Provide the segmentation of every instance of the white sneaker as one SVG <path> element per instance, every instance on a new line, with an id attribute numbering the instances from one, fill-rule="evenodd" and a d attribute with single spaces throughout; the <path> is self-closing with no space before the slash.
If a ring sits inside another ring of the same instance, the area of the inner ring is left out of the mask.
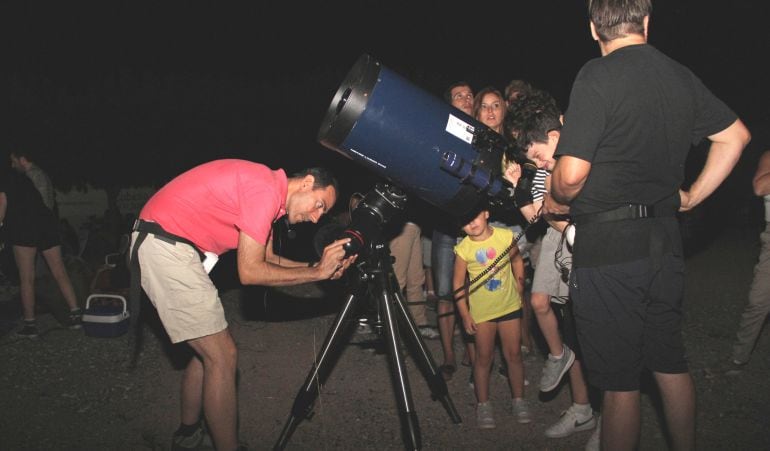
<path id="1" fill-rule="evenodd" d="M 479 428 L 484 429 L 491 429 L 496 427 L 495 421 L 493 415 L 493 409 L 490 401 L 485 402 L 477 404 L 477 424 Z"/>
<path id="2" fill-rule="evenodd" d="M 518 423 L 525 424 L 531 422 L 531 416 L 528 404 L 526 400 L 521 398 L 517 399 L 512 399 L 512 411 Z"/>
<path id="3" fill-rule="evenodd" d="M 549 438 L 561 438 L 569 436 L 576 432 L 593 429 L 596 425 L 596 419 L 592 412 L 589 417 L 582 417 L 578 414 L 576 406 L 573 404 L 571 407 L 562 413 L 560 419 L 554 424 L 545 430 L 545 436 Z"/>
<path id="4" fill-rule="evenodd" d="M 601 420 L 600 416 L 596 416 L 596 426 L 593 432 L 585 446 L 585 451 L 600 451 Z"/>
<path id="5" fill-rule="evenodd" d="M 439 333 L 436 329 L 429 326 L 419 326 L 418 329 L 420 334 L 423 338 L 430 339 L 436 339 L 440 337 Z"/>
<path id="6" fill-rule="evenodd" d="M 549 392 L 558 386 L 563 376 L 567 373 L 574 362 L 575 356 L 571 349 L 565 345 L 563 345 L 563 352 L 561 357 L 557 360 L 550 352 L 543 368 L 539 386 L 541 392 Z"/>

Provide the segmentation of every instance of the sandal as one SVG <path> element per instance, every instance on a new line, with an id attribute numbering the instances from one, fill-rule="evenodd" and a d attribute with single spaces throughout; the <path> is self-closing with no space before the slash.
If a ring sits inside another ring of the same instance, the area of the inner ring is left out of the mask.
<path id="1" fill-rule="evenodd" d="M 444 364 L 439 367 L 439 371 L 444 379 L 446 381 L 447 381 L 451 380 L 456 370 L 456 366 L 449 364 Z"/>

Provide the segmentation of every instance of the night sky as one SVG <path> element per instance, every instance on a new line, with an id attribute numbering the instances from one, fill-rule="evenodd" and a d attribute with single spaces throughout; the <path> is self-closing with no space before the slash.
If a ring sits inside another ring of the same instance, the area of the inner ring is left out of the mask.
<path id="1" fill-rule="evenodd" d="M 433 1 L 390 2 L 361 0 L 350 2 L 220 2 L 208 1 L 4 2 L 0 9 L 3 46 L 4 116 L 3 150 L 31 143 L 45 152 L 55 184 L 76 184 L 85 179 L 105 183 L 95 174 L 113 174 L 117 158 L 123 184 L 162 180 L 201 162 L 222 157 L 246 158 L 291 170 L 317 164 L 333 167 L 343 179 L 366 171 L 316 143 L 317 129 L 336 89 L 359 55 L 368 53 L 431 94 L 439 95 L 449 83 L 465 78 L 478 90 L 489 84 L 502 89 L 508 81 L 518 77 L 550 91 L 565 108 L 574 76 L 586 60 L 600 55 L 589 34 L 584 1 L 557 0 L 452 3 Z M 657 1 L 651 18 L 650 43 L 694 70 L 706 84 L 747 122 L 757 138 L 768 126 L 768 78 L 760 67 L 768 64 L 767 16 L 763 1 L 736 0 L 731 2 Z"/>

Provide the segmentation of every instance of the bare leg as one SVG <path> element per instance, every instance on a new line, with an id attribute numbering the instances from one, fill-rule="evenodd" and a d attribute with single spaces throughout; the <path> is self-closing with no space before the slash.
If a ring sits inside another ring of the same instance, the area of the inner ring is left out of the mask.
<path id="1" fill-rule="evenodd" d="M 521 338 L 520 343 L 530 351 L 534 350 L 532 341 L 533 341 L 530 329 L 533 309 L 529 297 L 525 295 L 522 301 L 522 306 L 523 316 L 521 322 Z"/>
<path id="2" fill-rule="evenodd" d="M 14 245 L 13 250 L 15 260 L 18 270 L 20 282 L 20 294 L 22 306 L 23 318 L 26 320 L 35 320 L 35 291 L 34 287 L 35 277 L 35 259 L 37 251 L 35 247 L 18 246 Z"/>
<path id="3" fill-rule="evenodd" d="M 202 362 L 197 356 L 193 356 L 187 366 L 182 376 L 181 399 L 181 423 L 188 425 L 195 424 L 200 418 L 202 410 L 203 400 L 203 390 L 204 370 Z"/>
<path id="4" fill-rule="evenodd" d="M 485 402 L 489 400 L 489 378 L 493 358 L 495 341 L 497 330 L 497 323 L 493 322 L 484 322 L 477 324 L 476 339 L 475 360 L 473 364 L 473 375 L 476 395 L 479 403 Z"/>
<path id="5" fill-rule="evenodd" d="M 580 361 L 576 359 L 571 367 L 569 371 L 570 384 L 572 397 L 572 401 L 577 404 L 581 404 L 585 405 L 590 403 L 588 388 L 582 369 Z"/>
<path id="6" fill-rule="evenodd" d="M 455 323 L 454 305 L 450 302 L 439 300 L 437 304 L 438 325 L 445 365 L 451 365 L 456 366 L 456 361 L 453 347 Z"/>
<path id="7" fill-rule="evenodd" d="M 78 308 L 77 299 L 70 279 L 63 262 L 60 245 L 41 251 L 57 284 L 62 294 L 70 309 Z"/>
<path id="8" fill-rule="evenodd" d="M 603 398 L 601 421 L 601 445 L 602 449 L 617 451 L 635 450 L 638 444 L 640 429 L 640 392 L 636 391 L 606 391 Z"/>
<path id="9" fill-rule="evenodd" d="M 563 343 L 558 328 L 558 321 L 552 308 L 549 295 L 542 293 L 533 292 L 531 295 L 531 303 L 539 326 L 549 349 L 550 354 L 554 356 L 560 356 L 563 351 Z"/>
<path id="10" fill-rule="evenodd" d="M 463 362 L 467 361 L 472 368 L 475 364 L 476 358 L 476 347 L 474 341 L 469 341 L 465 343 L 465 352 Z"/>
<path id="11" fill-rule="evenodd" d="M 515 319 L 498 323 L 498 329 L 504 358 L 507 364 L 508 377 L 512 398 L 523 398 L 524 394 L 524 369 L 521 351 L 521 344 L 520 340 L 521 334 L 521 320 Z"/>
<path id="12" fill-rule="evenodd" d="M 229 332 L 227 329 L 218 333 L 188 341 L 189 345 L 201 356 L 203 369 L 202 390 L 203 408 L 208 426 L 216 448 L 220 450 L 231 450 L 237 447 L 236 419 L 237 415 L 237 402 L 235 382 L 237 361 L 237 350 Z M 184 395 L 194 393 L 196 384 L 199 379 L 191 372 L 188 377 L 183 378 L 183 383 L 191 385 L 181 388 Z M 182 406 L 182 412 L 194 412 L 195 405 Z M 195 398 L 191 395 L 191 401 L 195 404 Z M 187 366 L 192 372 L 196 369 Z M 187 401 L 183 395 L 183 402 Z"/>
<path id="13" fill-rule="evenodd" d="M 695 450 L 695 390 L 693 381 L 689 373 L 669 374 L 655 372 L 654 376 L 661 393 L 667 425 L 671 434 L 673 450 Z"/>

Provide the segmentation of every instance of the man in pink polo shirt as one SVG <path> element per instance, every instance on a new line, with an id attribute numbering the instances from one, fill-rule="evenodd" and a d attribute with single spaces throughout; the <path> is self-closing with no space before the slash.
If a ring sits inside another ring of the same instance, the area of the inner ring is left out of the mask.
<path id="1" fill-rule="evenodd" d="M 245 160 L 225 159 L 202 164 L 176 177 L 158 191 L 141 210 L 132 238 L 132 254 L 141 272 L 141 285 L 155 307 L 172 343 L 186 342 L 196 352 L 183 374 L 181 396 L 181 423 L 172 440 L 172 450 L 198 447 L 203 437 L 201 409 L 217 450 L 238 450 L 236 426 L 237 409 L 235 380 L 238 352 L 228 329 L 218 291 L 207 274 L 217 256 L 236 248 L 239 280 L 246 285 L 282 286 L 339 278 L 356 257 L 344 258 L 347 239 L 336 241 L 325 248 L 320 261 L 314 264 L 293 261 L 273 254 L 270 234 L 272 223 L 286 215 L 290 224 L 308 221 L 316 222 L 335 205 L 338 183 L 326 170 L 318 168 L 307 169 L 288 178 L 282 169 L 273 170 L 263 165 Z"/>

